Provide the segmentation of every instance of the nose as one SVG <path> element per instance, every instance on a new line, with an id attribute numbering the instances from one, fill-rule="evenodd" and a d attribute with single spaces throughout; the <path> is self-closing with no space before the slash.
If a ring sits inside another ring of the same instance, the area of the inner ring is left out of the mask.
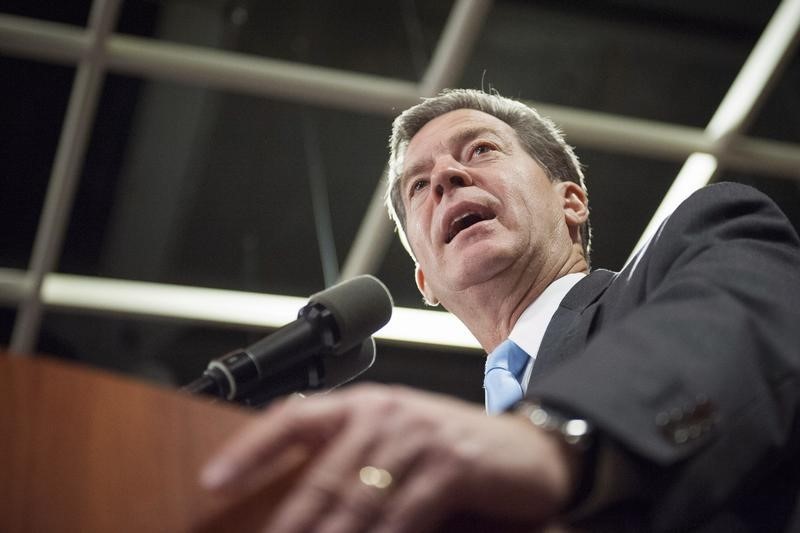
<path id="1" fill-rule="evenodd" d="M 439 160 L 432 173 L 432 187 L 437 199 L 441 199 L 448 193 L 455 189 L 465 187 L 472 185 L 472 180 L 470 175 L 463 166 L 450 156 Z"/>

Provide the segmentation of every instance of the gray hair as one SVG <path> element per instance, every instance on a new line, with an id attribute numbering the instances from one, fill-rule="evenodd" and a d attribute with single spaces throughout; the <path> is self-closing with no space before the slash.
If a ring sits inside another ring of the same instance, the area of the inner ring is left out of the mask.
<path id="1" fill-rule="evenodd" d="M 394 120 L 390 142 L 390 154 L 387 180 L 386 205 L 391 219 L 395 222 L 401 241 L 410 254 L 415 257 L 406 237 L 406 215 L 399 184 L 403 169 L 405 151 L 412 138 L 429 122 L 439 116 L 460 109 L 474 109 L 494 116 L 513 128 L 526 152 L 541 166 L 552 182 L 571 181 L 576 183 L 587 193 L 581 166 L 572 148 L 565 142 L 563 134 L 551 120 L 542 116 L 534 109 L 516 100 L 472 89 L 454 89 L 444 91 L 435 97 L 425 99 L 420 103 L 404 111 Z M 580 228 L 584 257 L 589 261 L 591 230 L 588 219 Z"/>

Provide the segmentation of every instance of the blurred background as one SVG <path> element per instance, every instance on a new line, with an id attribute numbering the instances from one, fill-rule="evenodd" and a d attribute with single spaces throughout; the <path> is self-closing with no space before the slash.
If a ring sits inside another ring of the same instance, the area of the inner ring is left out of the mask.
<path id="1" fill-rule="evenodd" d="M 386 282 L 399 308 L 424 309 L 413 282 L 412 266 L 374 197 L 380 194 L 391 120 L 401 110 L 447 86 L 491 89 L 533 103 L 560 124 L 586 167 L 594 231 L 593 266 L 621 269 L 670 188 L 679 196 L 707 181 L 729 180 L 752 184 L 772 197 L 800 228 L 800 57 L 796 54 L 798 2 L 708 0 L 480 1 L 410 0 L 365 1 L 173 0 L 78 1 L 0 0 L 0 348 L 52 354 L 176 387 L 198 377 L 209 359 L 259 339 L 277 325 L 262 321 L 257 310 L 243 319 L 234 317 L 239 295 L 283 295 L 303 298 L 355 273 L 370 272 Z M 409 333 L 378 338 L 377 364 L 359 379 L 406 384 L 482 402 L 482 351 L 444 326 L 436 342 L 417 337 Z M 191 312 L 162 313 L 166 303 L 144 312 L 122 293 L 160 295 L 177 305 L 174 287 L 220 289 L 221 300 L 186 300 Z"/>

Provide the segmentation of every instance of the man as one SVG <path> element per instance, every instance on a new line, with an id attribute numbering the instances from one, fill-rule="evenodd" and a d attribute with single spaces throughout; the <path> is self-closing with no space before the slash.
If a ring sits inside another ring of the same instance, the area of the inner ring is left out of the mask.
<path id="1" fill-rule="evenodd" d="M 589 269 L 588 202 L 578 161 L 553 125 L 519 102 L 475 91 L 449 91 L 409 109 L 394 121 L 388 202 L 402 240 L 414 259 L 417 285 L 429 304 L 440 304 L 461 318 L 490 355 L 486 380 L 488 409 L 500 415 L 488 417 L 479 409 L 455 400 L 396 387 L 360 386 L 321 398 L 284 402 L 269 409 L 258 422 L 231 441 L 202 474 L 207 488 L 232 491 L 251 483 L 291 445 L 303 444 L 314 459 L 265 531 L 428 531 L 448 517 L 464 513 L 531 530 L 557 522 L 580 522 L 589 529 L 632 530 L 780 531 L 799 526 L 800 444 L 800 242 L 781 212 L 764 196 L 746 187 L 722 183 L 696 193 L 671 216 L 648 246 L 621 273 Z M 521 363 L 510 374 L 493 362 L 510 348 Z"/>

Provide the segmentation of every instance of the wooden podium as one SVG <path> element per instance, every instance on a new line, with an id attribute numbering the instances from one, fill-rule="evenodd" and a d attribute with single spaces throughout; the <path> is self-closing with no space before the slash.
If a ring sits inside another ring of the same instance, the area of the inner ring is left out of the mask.
<path id="1" fill-rule="evenodd" d="M 108 373 L 44 358 L 23 358 L 0 355 L 0 533 L 189 532 L 207 533 L 226 532 L 246 533 L 260 530 L 303 465 L 299 459 L 269 466 L 270 483 L 237 499 L 211 494 L 200 487 L 197 478 L 203 464 L 227 437 L 255 416 L 255 412 L 150 385 Z M 527 528 L 493 522 L 485 518 L 456 515 L 436 530 L 440 532 L 478 533 L 488 531 L 521 532 Z M 568 531 L 555 526 L 536 531 Z"/>
<path id="2" fill-rule="evenodd" d="M 255 416 L 249 411 L 149 385 L 107 373 L 43 358 L 0 357 L 0 532 L 137 532 L 230 531 L 245 532 L 257 530 L 287 488 L 289 477 L 239 501 L 225 501 L 201 488 L 196 480 L 201 467 L 227 436 Z"/>

